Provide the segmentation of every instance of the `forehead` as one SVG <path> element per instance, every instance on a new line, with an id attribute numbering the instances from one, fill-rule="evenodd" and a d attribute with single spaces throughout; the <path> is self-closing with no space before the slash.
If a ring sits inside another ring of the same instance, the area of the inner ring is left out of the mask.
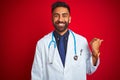
<path id="1" fill-rule="evenodd" d="M 53 14 L 56 13 L 69 13 L 68 9 L 64 7 L 58 7 L 54 9 Z"/>

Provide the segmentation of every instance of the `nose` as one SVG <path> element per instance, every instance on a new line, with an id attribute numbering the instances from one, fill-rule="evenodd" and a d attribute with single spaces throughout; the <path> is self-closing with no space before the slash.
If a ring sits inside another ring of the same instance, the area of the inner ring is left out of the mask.
<path id="1" fill-rule="evenodd" d="M 62 22 L 64 21 L 64 18 L 61 16 L 59 16 L 59 21 Z"/>

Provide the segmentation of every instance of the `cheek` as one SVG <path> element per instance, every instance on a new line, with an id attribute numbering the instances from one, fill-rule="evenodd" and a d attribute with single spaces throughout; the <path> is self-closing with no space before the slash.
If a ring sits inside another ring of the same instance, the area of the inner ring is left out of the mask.
<path id="1" fill-rule="evenodd" d="M 54 23 L 58 21 L 58 18 L 53 18 L 53 20 L 52 20 Z"/>

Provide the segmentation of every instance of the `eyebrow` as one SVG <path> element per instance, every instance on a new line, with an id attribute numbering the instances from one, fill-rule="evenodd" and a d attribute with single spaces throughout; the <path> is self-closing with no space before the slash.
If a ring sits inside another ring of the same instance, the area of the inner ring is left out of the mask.
<path id="1" fill-rule="evenodd" d="M 65 15 L 70 13 L 53 13 L 53 15 L 59 14 L 58 15 L 60 14 Z"/>

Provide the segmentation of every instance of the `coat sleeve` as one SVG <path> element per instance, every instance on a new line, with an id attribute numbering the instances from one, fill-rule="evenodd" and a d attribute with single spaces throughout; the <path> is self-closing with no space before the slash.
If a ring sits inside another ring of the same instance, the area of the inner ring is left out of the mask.
<path id="1" fill-rule="evenodd" d="M 86 46 L 85 44 L 86 52 L 86 70 L 87 74 L 91 74 L 95 72 L 98 67 L 100 63 L 100 59 L 99 57 L 96 65 L 96 66 L 93 65 L 92 56 L 92 54 L 88 45 L 87 39 L 86 41 Z"/>
<path id="2" fill-rule="evenodd" d="M 31 80 L 43 80 L 43 69 L 42 56 L 41 46 L 37 43 L 35 54 L 33 63 L 31 73 Z"/>

